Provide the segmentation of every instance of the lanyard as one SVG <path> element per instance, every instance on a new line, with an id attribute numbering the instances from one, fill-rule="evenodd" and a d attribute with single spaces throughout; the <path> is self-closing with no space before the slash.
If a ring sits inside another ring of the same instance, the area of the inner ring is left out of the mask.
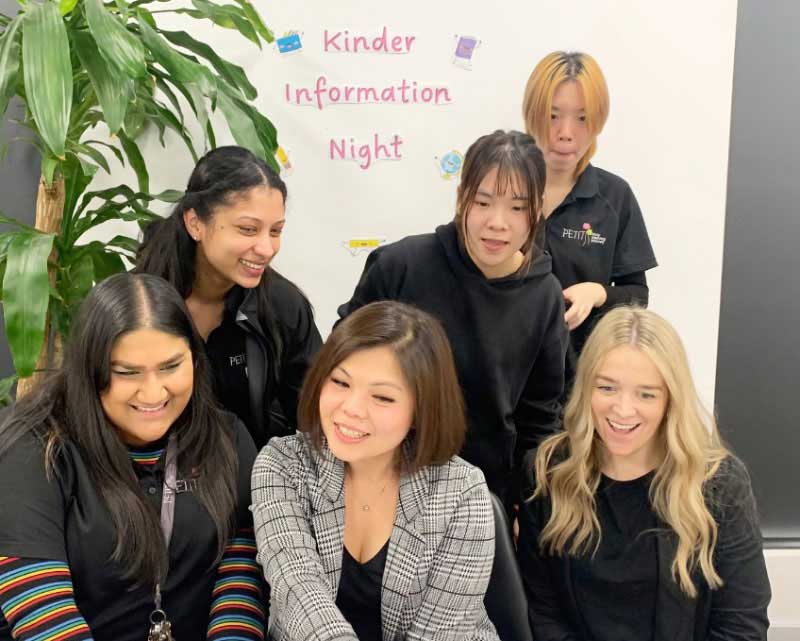
<path id="1" fill-rule="evenodd" d="M 164 536 L 167 555 L 169 555 L 169 548 L 174 524 L 177 472 L 177 439 L 173 433 L 168 440 L 166 451 L 165 473 L 163 486 L 160 519 L 161 528 Z M 158 612 L 166 618 L 161 607 L 162 601 L 161 589 L 162 577 L 158 577 L 155 588 L 154 599 L 155 610 L 153 614 Z"/>

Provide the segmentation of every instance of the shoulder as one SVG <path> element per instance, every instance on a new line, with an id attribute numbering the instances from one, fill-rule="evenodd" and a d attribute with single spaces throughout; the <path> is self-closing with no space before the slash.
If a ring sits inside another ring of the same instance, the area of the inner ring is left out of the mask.
<path id="1" fill-rule="evenodd" d="M 240 464 L 247 463 L 249 469 L 252 465 L 257 453 L 256 447 L 252 437 L 244 423 L 234 413 L 222 409 L 221 413 L 223 420 L 223 424 L 232 436 L 233 442 Z"/>
<path id="2" fill-rule="evenodd" d="M 739 458 L 732 454 L 728 454 L 728 456 L 720 462 L 716 471 L 706 482 L 704 489 L 707 504 L 717 522 L 726 520 L 728 515 L 742 512 L 750 514 L 755 518 L 755 504 L 752 489 L 750 476 L 745 465 Z"/>
<path id="3" fill-rule="evenodd" d="M 307 436 L 302 431 L 291 435 L 283 437 L 272 437 L 256 458 L 253 468 L 253 478 L 257 475 L 280 470 L 291 475 L 300 477 L 306 475 L 313 465 L 313 457 L 312 446 Z"/>
<path id="4" fill-rule="evenodd" d="M 625 179 L 618 175 L 598 167 L 592 166 L 596 174 L 599 192 L 609 198 L 620 199 L 629 194 L 633 193 L 629 184 Z"/>
<path id="5" fill-rule="evenodd" d="M 465 497 L 477 498 L 482 503 L 490 508 L 490 496 L 483 472 L 479 468 L 456 456 L 445 463 L 438 465 L 432 465 L 427 468 L 427 474 L 430 485 L 429 498 L 430 505 L 435 508 L 448 504 L 455 505 L 463 501 Z"/>
<path id="6" fill-rule="evenodd" d="M 295 319 L 299 314 L 306 315 L 312 315 L 312 309 L 309 300 L 297 285 L 273 269 L 270 273 L 267 292 L 274 312 L 280 319 Z"/>
<path id="7" fill-rule="evenodd" d="M 381 264 L 404 264 L 412 259 L 417 260 L 421 254 L 428 255 L 437 251 L 439 244 L 434 233 L 430 233 L 422 234 L 407 236 L 397 241 L 378 248 L 372 252 L 371 257 L 374 256 L 373 261 L 380 260 Z"/>

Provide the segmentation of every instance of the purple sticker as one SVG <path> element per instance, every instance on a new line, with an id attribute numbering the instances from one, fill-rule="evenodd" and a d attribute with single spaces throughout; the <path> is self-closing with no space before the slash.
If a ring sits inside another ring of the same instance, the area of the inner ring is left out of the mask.
<path id="1" fill-rule="evenodd" d="M 460 58 L 466 60 L 470 60 L 477 44 L 477 38 L 461 36 L 459 37 L 455 54 L 456 58 Z"/>

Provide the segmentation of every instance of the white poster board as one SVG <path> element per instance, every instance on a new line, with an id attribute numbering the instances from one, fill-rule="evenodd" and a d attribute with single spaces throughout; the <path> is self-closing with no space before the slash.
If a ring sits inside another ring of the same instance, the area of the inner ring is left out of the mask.
<path id="1" fill-rule="evenodd" d="M 168 27 L 189 28 L 228 59 L 243 66 L 260 94 L 255 104 L 275 122 L 293 172 L 285 177 L 289 188 L 288 222 L 276 268 L 300 285 L 314 304 L 321 333 L 326 336 L 336 317 L 335 308 L 351 296 L 368 251 L 377 244 L 428 231 L 453 217 L 457 180 L 440 167 L 453 168 L 451 151 L 462 153 L 478 136 L 498 128 L 523 128 L 520 101 L 530 70 L 543 55 L 557 49 L 587 51 L 596 58 L 607 76 L 612 109 L 594 163 L 624 177 L 632 186 L 642 209 L 660 267 L 648 273 L 651 306 L 675 323 L 686 344 L 701 394 L 709 403 L 713 398 L 716 358 L 736 11 L 733 0 L 659 3 L 636 0 L 581 0 L 569 3 L 533 1 L 439 3 L 417 0 L 401 2 L 254 0 L 257 7 L 277 36 L 289 38 L 260 51 L 237 34 L 209 24 L 167 14 L 157 16 Z M 174 137 L 166 154 L 152 133 L 142 146 L 153 167 L 151 188 L 184 188 L 193 161 Z M 115 184 L 125 177 L 122 170 L 97 182 Z M 219 145 L 233 140 L 222 125 L 218 130 Z M 120 232 L 112 225 L 102 229 L 103 236 Z M 459 36 L 467 39 L 456 56 Z"/>

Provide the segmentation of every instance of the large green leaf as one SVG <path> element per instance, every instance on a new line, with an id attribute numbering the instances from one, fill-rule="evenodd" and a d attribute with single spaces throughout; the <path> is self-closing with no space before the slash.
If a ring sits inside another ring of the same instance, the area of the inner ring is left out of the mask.
<path id="1" fill-rule="evenodd" d="M 193 38 L 185 32 L 181 31 L 174 32 L 161 30 L 160 33 L 167 39 L 174 44 L 189 50 L 198 55 L 208 60 L 225 81 L 235 88 L 240 90 L 247 99 L 251 100 L 257 97 L 257 90 L 249 81 L 243 69 L 220 58 L 210 46 Z"/>
<path id="2" fill-rule="evenodd" d="M 62 237 L 68 245 L 71 241 L 73 231 L 72 227 L 73 217 L 79 198 L 85 191 L 92 179 L 92 176 L 85 173 L 82 168 L 81 164 L 75 155 L 70 153 L 62 165 L 61 170 L 64 178 L 65 194 L 65 200 L 63 209 L 62 224 Z"/>
<path id="3" fill-rule="evenodd" d="M 110 167 L 104 155 L 98 150 L 83 144 L 73 144 L 72 148 L 79 153 L 79 157 L 84 156 L 91 160 L 98 166 L 103 168 L 106 172 L 110 174 Z"/>
<path id="4" fill-rule="evenodd" d="M 91 33 L 103 57 L 113 67 L 122 74 L 131 78 L 140 78 L 146 76 L 145 52 L 141 42 L 133 33 L 129 32 L 123 22 L 108 11 L 103 5 L 102 0 L 85 0 L 84 4 L 87 22 Z"/>
<path id="5" fill-rule="evenodd" d="M 172 76 L 178 81 L 183 83 L 196 82 L 202 82 L 204 78 L 204 72 L 208 72 L 203 66 L 190 60 L 173 49 L 158 32 L 154 30 L 142 16 L 138 15 L 138 22 L 142 36 L 142 40 L 149 49 L 155 60 Z"/>
<path id="6" fill-rule="evenodd" d="M 62 16 L 64 16 L 68 14 L 74 9 L 78 2 L 78 0 L 59 0 L 59 11 Z"/>
<path id="7" fill-rule="evenodd" d="M 11 391 L 15 382 L 17 381 L 17 375 L 12 375 L 2 379 L 0 379 L 0 407 L 5 407 L 13 403 L 13 399 L 11 395 Z"/>
<path id="8" fill-rule="evenodd" d="M 5 113 L 10 98 L 14 95 L 19 64 L 19 44 L 16 35 L 21 23 L 21 17 L 16 17 L 9 25 L 0 38 L 0 117 Z"/>
<path id="9" fill-rule="evenodd" d="M 241 9 L 232 5 L 223 5 L 205 0 L 192 0 L 192 3 L 201 14 L 216 24 L 220 26 L 238 31 L 261 49 L 261 42 L 254 27 Z"/>
<path id="10" fill-rule="evenodd" d="M 56 4 L 51 2 L 39 5 L 31 5 L 24 14 L 23 25 L 23 70 L 26 101 L 42 139 L 57 158 L 64 158 L 65 141 L 69 124 L 73 85 L 69 43 L 65 26 Z"/>
<path id="11" fill-rule="evenodd" d="M 108 64 L 100 54 L 97 45 L 91 35 L 86 31 L 74 31 L 73 36 L 73 41 L 80 60 L 88 74 L 93 88 L 101 107 L 111 135 L 117 133 L 123 124 L 133 87 L 133 80 L 120 75 L 112 66 Z"/>
<path id="12" fill-rule="evenodd" d="M 140 192 L 149 193 L 149 176 L 144 159 L 136 143 L 124 133 L 120 132 L 119 137 L 120 142 L 131 166 L 136 173 Z"/>
<path id="13" fill-rule="evenodd" d="M 230 98 L 224 92 L 220 92 L 218 96 L 218 103 L 229 126 L 231 132 L 236 142 L 241 146 L 249 149 L 259 157 L 265 157 L 265 151 L 259 137 L 255 126 L 251 118 Z"/>
<path id="14" fill-rule="evenodd" d="M 235 0 L 242 8 L 245 15 L 261 37 L 268 43 L 272 43 L 274 40 L 274 36 L 271 30 L 266 26 L 258 13 L 248 0 Z"/>
<path id="15" fill-rule="evenodd" d="M 50 288 L 48 276 L 48 257 L 52 248 L 54 235 L 34 232 L 20 232 L 10 243 L 8 247 L 6 272 L 3 281 L 3 303 L 6 327 L 6 334 L 12 354 L 15 367 L 19 376 L 24 377 L 32 374 L 43 343 Z"/>

